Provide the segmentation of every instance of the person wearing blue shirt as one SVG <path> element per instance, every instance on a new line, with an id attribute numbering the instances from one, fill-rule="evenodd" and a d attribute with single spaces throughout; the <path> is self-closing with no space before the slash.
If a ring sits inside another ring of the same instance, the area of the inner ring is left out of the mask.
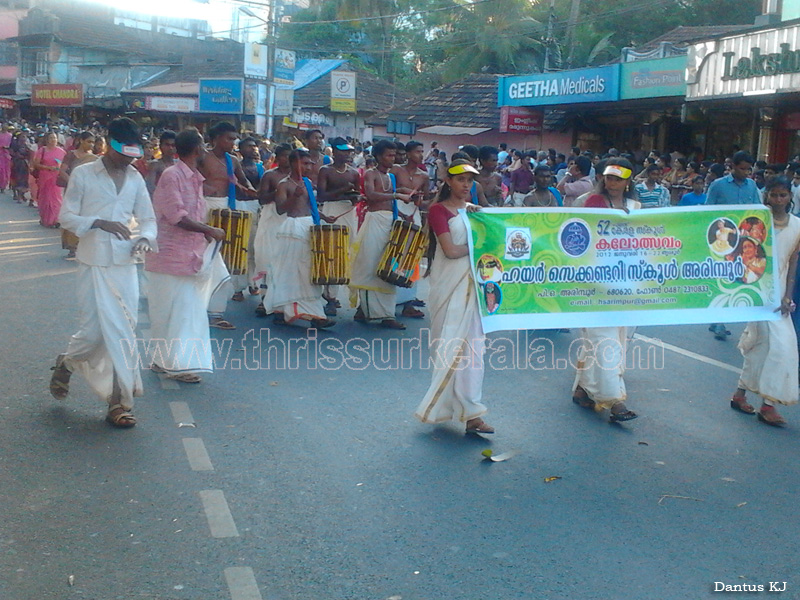
<path id="1" fill-rule="evenodd" d="M 706 205 L 731 205 L 762 204 L 761 194 L 754 180 L 749 177 L 754 163 L 752 156 L 742 150 L 734 154 L 732 158 L 733 167 L 730 174 L 716 180 L 709 186 Z M 718 340 L 725 340 L 731 333 L 723 323 L 710 324 L 709 329 Z"/>
<path id="2" fill-rule="evenodd" d="M 733 168 L 730 174 L 715 181 L 709 186 L 706 204 L 711 205 L 728 205 L 761 204 L 762 200 L 761 195 L 754 180 L 750 178 L 753 162 L 753 157 L 743 151 L 738 151 L 732 158 Z"/>
<path id="3" fill-rule="evenodd" d="M 678 206 L 689 206 L 702 205 L 706 204 L 707 196 L 704 192 L 704 176 L 698 175 L 692 179 L 692 191 L 684 195 L 679 201 Z"/>

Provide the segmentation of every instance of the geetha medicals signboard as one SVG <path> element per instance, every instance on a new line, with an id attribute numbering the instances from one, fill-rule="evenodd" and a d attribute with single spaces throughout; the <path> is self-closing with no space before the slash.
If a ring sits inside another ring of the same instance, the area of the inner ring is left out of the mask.
<path id="1" fill-rule="evenodd" d="M 677 207 L 626 212 L 600 209 L 492 209 L 469 214 L 466 218 L 470 228 L 470 257 L 485 331 L 579 327 L 626 326 L 775 320 L 780 302 L 772 259 L 772 223 L 770 210 L 760 205 L 734 207 Z"/>

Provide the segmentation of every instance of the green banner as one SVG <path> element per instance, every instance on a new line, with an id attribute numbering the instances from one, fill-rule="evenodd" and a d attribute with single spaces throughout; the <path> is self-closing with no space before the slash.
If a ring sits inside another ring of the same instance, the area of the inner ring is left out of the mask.
<path id="1" fill-rule="evenodd" d="M 626 326 L 775 320 L 780 302 L 773 277 L 772 242 L 773 231 L 770 209 L 760 205 L 739 206 L 683 207 L 641 210 L 628 213 L 619 210 L 543 208 L 537 209 L 493 209 L 465 214 L 470 232 L 470 256 L 485 331 L 579 327 Z"/>

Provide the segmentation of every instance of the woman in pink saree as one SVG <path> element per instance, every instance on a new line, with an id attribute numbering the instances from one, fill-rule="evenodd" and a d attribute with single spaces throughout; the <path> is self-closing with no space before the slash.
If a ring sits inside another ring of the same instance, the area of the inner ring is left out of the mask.
<path id="1" fill-rule="evenodd" d="M 8 125 L 4 123 L 0 129 L 0 191 L 4 191 L 10 187 L 11 167 L 11 157 L 10 148 L 12 139 L 12 135 L 8 130 Z"/>
<path id="2" fill-rule="evenodd" d="M 33 158 L 33 168 L 37 173 L 38 194 L 37 198 L 40 217 L 40 224 L 46 227 L 55 228 L 59 226 L 58 219 L 62 203 L 62 188 L 58 187 L 57 180 L 61 164 L 66 154 L 65 150 L 57 145 L 57 137 L 55 133 L 51 132 L 45 135 L 45 145 L 39 148 Z"/>

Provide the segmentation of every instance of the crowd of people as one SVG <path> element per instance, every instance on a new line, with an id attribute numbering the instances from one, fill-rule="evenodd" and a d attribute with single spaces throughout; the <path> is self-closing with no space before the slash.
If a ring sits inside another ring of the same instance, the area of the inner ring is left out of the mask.
<path id="1" fill-rule="evenodd" d="M 208 129 L 207 140 L 194 128 L 143 140 L 135 122 L 121 117 L 110 123 L 107 130 L 78 132 L 63 143 L 56 132 L 45 132 L 35 148 L 22 130 L 11 136 L 4 125 L 0 145 L 14 156 L 25 154 L 31 177 L 11 180 L 0 160 L 0 187 L 13 187 L 15 200 L 38 205 L 43 227 L 61 226 L 71 237 L 63 244 L 78 261 L 78 296 L 81 313 L 80 328 L 54 366 L 49 390 L 57 398 L 66 398 L 72 373 L 78 370 L 109 406 L 107 421 L 118 427 L 134 426 L 133 399 L 142 393 L 141 377 L 123 350 L 134 347 L 139 288 L 136 265 L 143 260 L 153 340 L 161 344 L 150 359 L 152 370 L 183 383 L 197 383 L 213 368 L 208 328 L 237 329 L 226 317 L 227 303 L 254 297 L 255 317 L 271 316 L 277 326 L 306 320 L 313 328 L 331 328 L 348 290 L 355 321 L 395 330 L 406 329 L 402 320 L 427 318 L 415 293 L 420 270 L 430 275 L 429 311 L 435 361 L 431 386 L 414 414 L 425 423 L 460 420 L 468 432 L 488 434 L 495 430 L 482 419 L 487 410 L 482 401 L 483 361 L 464 361 L 483 352 L 483 334 L 469 260 L 466 229 L 457 211 L 491 210 L 498 206 L 596 208 L 630 211 L 657 207 L 764 203 L 772 208 L 782 320 L 748 325 L 739 344 L 746 364 L 730 406 L 774 426 L 785 422 L 774 406 L 798 401 L 797 336 L 791 321 L 800 232 L 796 198 L 800 190 L 800 162 L 763 166 L 741 150 L 720 162 L 653 152 L 640 160 L 611 148 L 603 156 L 573 148 L 568 156 L 551 151 L 524 152 L 498 147 L 464 145 L 449 159 L 433 145 L 427 152 L 422 143 L 381 140 L 362 144 L 339 136 L 326 142 L 321 130 L 306 131 L 302 139 L 271 145 L 252 137 L 241 139 L 235 126 L 224 121 Z M 574 403 L 597 411 L 608 410 L 612 421 L 629 421 L 638 415 L 627 407 L 621 359 L 607 354 L 582 367 L 587 354 L 609 339 L 624 353 L 625 328 L 582 329 L 583 346 L 573 393 Z M 414 274 L 412 287 L 397 287 L 375 273 L 398 220 L 430 235 L 427 265 Z M 311 241 L 314 225 L 336 224 L 347 230 L 351 272 L 348 287 L 313 283 Z M 251 225 L 246 268 L 232 277 L 219 249 L 227 233 L 211 215 L 228 209 L 247 216 Z M 745 401 L 747 390 L 763 397 L 758 411 Z M 710 326 L 720 340 L 730 334 L 723 324 Z"/>

